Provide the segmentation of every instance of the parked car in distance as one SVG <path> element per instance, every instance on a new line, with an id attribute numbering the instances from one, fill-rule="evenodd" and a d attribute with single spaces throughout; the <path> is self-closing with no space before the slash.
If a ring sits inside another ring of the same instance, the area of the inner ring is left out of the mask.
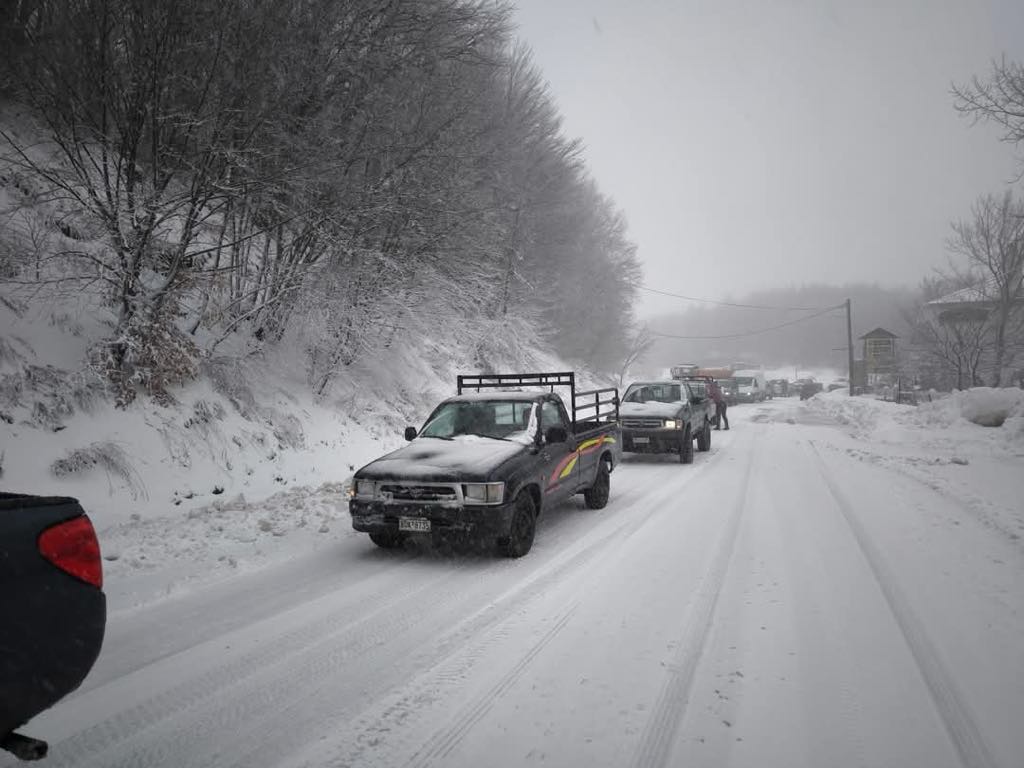
<path id="1" fill-rule="evenodd" d="M 589 509 L 603 509 L 610 497 L 610 475 L 621 455 L 617 388 L 577 392 L 573 372 L 532 374 L 483 374 L 458 377 L 457 395 L 438 404 L 421 429 L 406 428 L 407 445 L 364 466 L 355 473 L 349 495 L 353 529 L 367 533 L 375 544 L 386 549 L 401 547 L 409 536 L 457 535 L 494 545 L 507 557 L 520 557 L 531 551 L 538 516 L 550 506 L 573 495 L 582 494 Z M 569 410 L 553 387 L 569 388 Z M 544 387 L 547 391 L 523 391 L 529 387 Z"/>
<path id="2" fill-rule="evenodd" d="M 806 400 L 823 391 L 824 387 L 822 383 L 818 382 L 812 377 L 797 380 L 796 384 L 801 400 Z"/>
<path id="3" fill-rule="evenodd" d="M 680 380 L 639 382 L 631 384 L 623 396 L 620 408 L 620 418 L 622 429 L 623 451 L 639 453 L 672 453 L 678 455 L 681 463 L 693 463 L 695 440 L 699 451 L 710 451 L 712 413 L 708 396 L 695 393 L 688 381 Z"/>
<path id="4" fill-rule="evenodd" d="M 772 397 L 788 397 L 790 393 L 788 380 L 784 379 L 773 379 L 768 382 L 768 387 Z"/>
<path id="5" fill-rule="evenodd" d="M 38 760 L 46 755 L 47 743 L 15 731 L 79 687 L 99 655 L 106 628 L 106 604 L 102 586 L 102 564 L 99 546 L 92 524 L 76 499 L 0 492 L 0 682 L 0 747 L 23 760 Z"/>
<path id="6" fill-rule="evenodd" d="M 847 388 L 849 387 L 849 380 L 844 377 L 840 377 L 829 383 L 827 391 L 831 392 L 837 390 Z"/>

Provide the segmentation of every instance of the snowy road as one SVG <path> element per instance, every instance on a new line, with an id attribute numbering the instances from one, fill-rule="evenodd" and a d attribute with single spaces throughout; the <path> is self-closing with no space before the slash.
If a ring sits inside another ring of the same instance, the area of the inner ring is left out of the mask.
<path id="1" fill-rule="evenodd" d="M 984 523 L 963 504 L 907 476 L 856 459 L 827 424 L 786 423 L 790 401 L 735 409 L 734 430 L 714 434 L 713 450 L 690 466 L 650 459 L 630 459 L 614 473 L 611 504 L 595 513 L 576 501 L 546 513 L 532 553 L 518 562 L 464 553 L 380 552 L 364 536 L 340 535 L 335 547 L 113 617 L 101 660 L 81 691 L 27 729 L 52 740 L 50 765 L 98 768 L 165 766 L 673 766 L 919 766 L 1024 766 L 1024 548 Z"/>

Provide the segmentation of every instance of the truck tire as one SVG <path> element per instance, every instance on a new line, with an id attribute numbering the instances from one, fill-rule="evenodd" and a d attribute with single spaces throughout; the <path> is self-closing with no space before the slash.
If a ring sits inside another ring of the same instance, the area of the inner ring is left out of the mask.
<path id="1" fill-rule="evenodd" d="M 683 464 L 692 464 L 694 460 L 694 449 L 693 438 L 690 426 L 686 426 L 680 448 L 680 462 Z"/>
<path id="2" fill-rule="evenodd" d="M 711 424 L 709 420 L 705 419 L 704 426 L 698 438 L 697 445 L 697 449 L 702 452 L 706 452 L 710 450 L 711 444 Z"/>
<path id="3" fill-rule="evenodd" d="M 533 498 L 528 491 L 522 490 L 516 498 L 508 537 L 500 545 L 501 555 L 512 558 L 518 558 L 527 554 L 530 550 L 534 541 L 536 528 L 536 511 Z"/>
<path id="4" fill-rule="evenodd" d="M 401 547 L 404 543 L 405 537 L 400 534 L 392 533 L 370 533 L 369 535 L 372 542 L 379 547 L 386 549 L 395 549 Z"/>
<path id="5" fill-rule="evenodd" d="M 604 508 L 608 501 L 610 493 L 610 472 L 607 460 L 601 460 L 598 467 L 595 479 L 591 487 L 585 490 L 583 495 L 587 507 L 594 510 Z"/>

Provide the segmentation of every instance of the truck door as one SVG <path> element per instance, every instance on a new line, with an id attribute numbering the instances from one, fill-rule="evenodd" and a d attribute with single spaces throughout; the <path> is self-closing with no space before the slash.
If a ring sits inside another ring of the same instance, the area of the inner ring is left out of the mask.
<path id="1" fill-rule="evenodd" d="M 542 401 L 540 417 L 542 470 L 545 474 L 543 483 L 545 502 L 557 501 L 565 498 L 576 491 L 579 477 L 578 456 L 576 451 L 575 436 L 561 403 L 552 397 Z M 566 442 L 552 443 L 547 442 L 547 432 L 552 427 L 563 428 L 566 438 Z"/>

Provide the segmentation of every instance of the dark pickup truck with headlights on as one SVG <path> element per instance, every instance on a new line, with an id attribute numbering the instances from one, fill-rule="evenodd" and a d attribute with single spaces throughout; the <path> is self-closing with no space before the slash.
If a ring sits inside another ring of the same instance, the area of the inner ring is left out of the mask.
<path id="1" fill-rule="evenodd" d="M 610 493 L 610 474 L 619 460 L 618 391 L 613 388 L 576 392 L 574 373 L 563 373 L 472 375 L 458 377 L 457 395 L 440 403 L 420 430 L 406 428 L 407 445 L 368 464 L 355 473 L 350 491 L 350 511 L 354 530 L 369 533 L 372 542 L 383 548 L 400 547 L 409 536 L 457 535 L 496 546 L 508 557 L 523 557 L 533 545 L 537 517 L 551 505 L 581 492 L 589 509 L 604 508 Z M 568 388 L 571 414 L 554 388 Z M 525 387 L 544 388 L 549 391 L 523 391 Z"/>
<path id="2" fill-rule="evenodd" d="M 711 418 L 710 401 L 706 396 L 694 392 L 686 380 L 667 380 L 632 383 L 624 394 L 620 408 L 620 420 L 622 429 L 623 451 L 639 453 L 672 453 L 678 455 L 682 464 L 693 463 L 695 440 L 699 451 L 709 451 L 711 443 Z"/>
<path id="3" fill-rule="evenodd" d="M 0 698 L 0 747 L 25 760 L 42 759 L 48 750 L 45 742 L 14 732 L 79 686 L 91 669 L 99 653 L 105 632 L 106 610 L 99 545 L 92 524 L 75 499 L 0 493 Z"/>

